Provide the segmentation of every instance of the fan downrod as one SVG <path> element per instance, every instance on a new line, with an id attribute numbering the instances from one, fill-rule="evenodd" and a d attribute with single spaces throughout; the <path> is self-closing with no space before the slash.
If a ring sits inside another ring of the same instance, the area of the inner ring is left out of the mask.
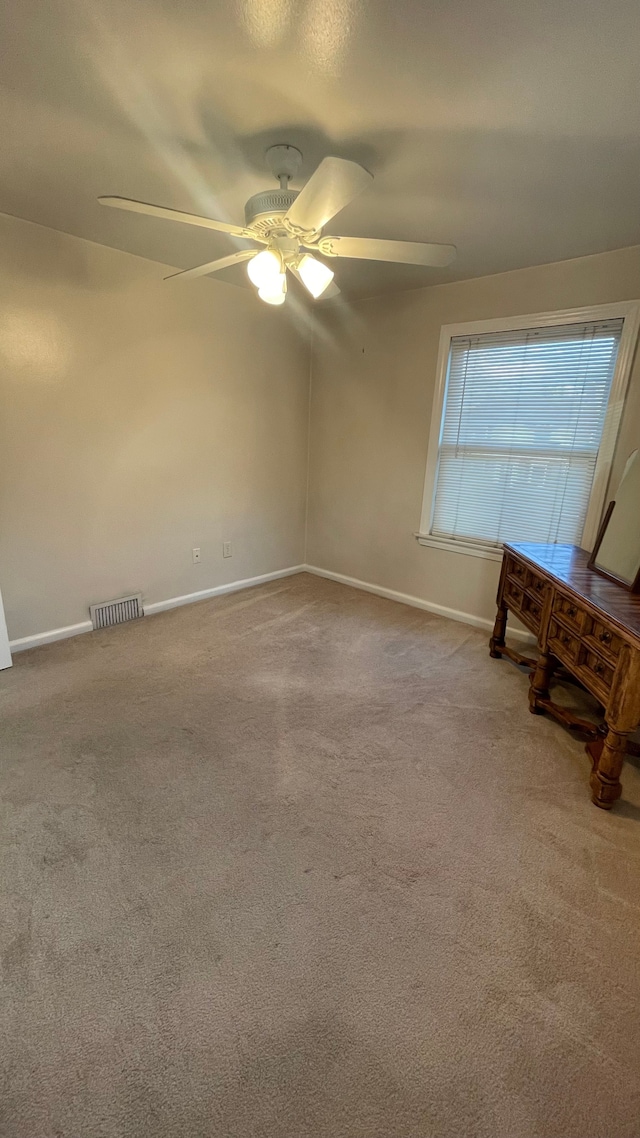
<path id="1" fill-rule="evenodd" d="M 273 175 L 279 182 L 281 190 L 286 190 L 290 181 L 296 177 L 302 163 L 303 156 L 300 150 L 295 147 L 285 144 L 278 144 L 268 148 L 265 155 L 267 164 Z"/>

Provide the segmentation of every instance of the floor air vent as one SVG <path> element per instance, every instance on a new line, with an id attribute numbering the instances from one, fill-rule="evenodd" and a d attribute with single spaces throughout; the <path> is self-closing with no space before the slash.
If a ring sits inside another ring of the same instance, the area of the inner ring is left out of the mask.
<path id="1" fill-rule="evenodd" d="M 93 629 L 99 629 L 111 626 L 142 617 L 144 613 L 141 593 L 112 601 L 89 606 Z"/>

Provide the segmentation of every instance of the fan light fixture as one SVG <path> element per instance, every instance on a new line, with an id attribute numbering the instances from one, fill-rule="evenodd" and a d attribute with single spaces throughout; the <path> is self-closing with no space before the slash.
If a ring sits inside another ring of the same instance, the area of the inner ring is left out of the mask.
<path id="1" fill-rule="evenodd" d="M 284 303 L 286 294 L 286 269 L 281 254 L 272 247 L 254 256 L 248 263 L 247 268 L 248 276 L 258 290 L 258 296 L 265 302 L 276 307 Z"/>
<path id="2" fill-rule="evenodd" d="M 286 277 L 284 273 L 280 273 L 274 277 L 270 277 L 267 283 L 262 287 L 258 289 L 258 296 L 267 303 L 276 306 L 284 304 L 286 293 Z"/>
<path id="3" fill-rule="evenodd" d="M 277 280 L 282 274 L 282 264 L 280 256 L 273 249 L 266 249 L 256 255 L 248 262 L 247 271 L 250 280 L 259 290 L 264 288 L 268 291 L 272 292 L 277 290 Z"/>
<path id="4" fill-rule="evenodd" d="M 309 254 L 305 254 L 298 263 L 298 272 L 303 283 L 311 295 L 316 299 L 324 292 L 334 278 L 334 273 L 324 264 Z"/>

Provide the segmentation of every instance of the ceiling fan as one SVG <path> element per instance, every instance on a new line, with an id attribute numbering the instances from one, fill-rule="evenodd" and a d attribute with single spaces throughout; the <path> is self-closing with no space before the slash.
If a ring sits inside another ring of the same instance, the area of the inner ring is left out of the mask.
<path id="1" fill-rule="evenodd" d="M 282 305 L 287 294 L 287 269 L 301 282 L 314 299 L 335 296 L 340 291 L 333 281 L 334 272 L 313 254 L 319 253 L 325 258 L 347 258 L 396 262 L 443 268 L 455 258 L 456 246 L 366 238 L 322 235 L 323 226 L 373 181 L 372 175 L 357 163 L 337 157 L 325 157 L 301 191 L 289 190 L 289 183 L 300 167 L 303 155 L 296 147 L 278 144 L 267 150 L 266 159 L 281 188 L 256 193 L 245 204 L 245 227 L 116 196 L 99 197 L 99 202 L 104 205 L 225 232 L 236 238 L 247 239 L 262 245 L 262 249 L 243 249 L 208 263 L 172 274 L 164 279 L 188 279 L 206 275 L 246 260 L 248 275 L 262 300 L 273 305 Z"/>

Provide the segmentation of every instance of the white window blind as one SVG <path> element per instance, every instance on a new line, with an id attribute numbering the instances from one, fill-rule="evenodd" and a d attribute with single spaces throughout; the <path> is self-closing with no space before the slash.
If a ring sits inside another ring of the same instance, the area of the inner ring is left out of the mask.
<path id="1" fill-rule="evenodd" d="M 624 319 L 610 320 L 452 338 L 439 449 L 431 531 L 432 535 L 499 546 L 503 541 L 580 542 L 588 504 Z"/>

